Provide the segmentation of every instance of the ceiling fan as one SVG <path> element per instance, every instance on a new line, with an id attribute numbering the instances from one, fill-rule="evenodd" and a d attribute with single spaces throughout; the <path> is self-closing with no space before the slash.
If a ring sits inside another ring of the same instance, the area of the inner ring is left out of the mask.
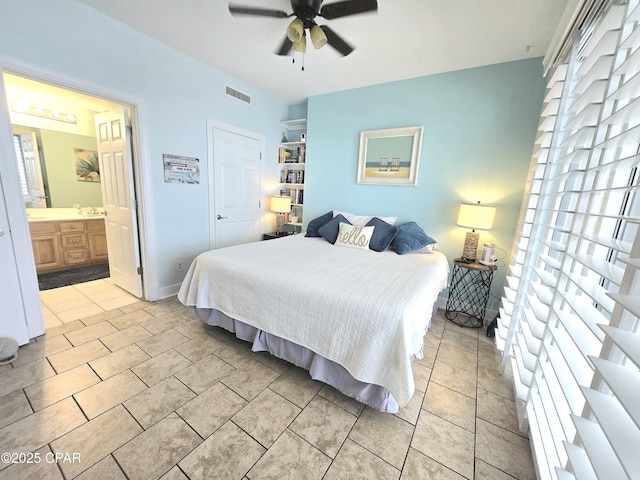
<path id="1" fill-rule="evenodd" d="M 326 25 L 319 25 L 314 21 L 317 16 L 330 20 L 362 13 L 377 11 L 377 0 L 344 0 L 322 6 L 323 0 L 290 0 L 293 13 L 273 9 L 243 6 L 229 3 L 229 10 L 232 15 L 241 15 L 283 18 L 295 17 L 287 28 L 286 35 L 282 43 L 275 53 L 279 55 L 288 55 L 291 50 L 306 53 L 306 43 L 307 31 L 313 45 L 317 50 L 327 43 L 344 56 L 348 55 L 355 49 Z"/>

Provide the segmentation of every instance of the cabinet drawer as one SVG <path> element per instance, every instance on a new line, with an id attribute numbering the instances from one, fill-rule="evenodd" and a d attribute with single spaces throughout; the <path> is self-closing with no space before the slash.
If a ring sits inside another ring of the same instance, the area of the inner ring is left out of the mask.
<path id="1" fill-rule="evenodd" d="M 64 222 L 59 222 L 60 233 L 61 232 L 63 233 L 70 232 L 84 231 L 84 221 L 66 221 Z"/>
<path id="2" fill-rule="evenodd" d="M 61 235 L 62 247 L 63 249 L 76 248 L 81 248 L 87 246 L 86 237 L 84 233 L 70 233 Z"/>
<path id="3" fill-rule="evenodd" d="M 85 249 L 80 249 L 78 250 L 68 250 L 63 252 L 64 259 L 64 263 L 68 265 L 82 263 L 86 262 L 88 258 L 88 251 Z"/>
<path id="4" fill-rule="evenodd" d="M 98 219 L 96 220 L 88 220 L 85 222 L 87 231 L 100 231 L 104 232 L 105 230 L 105 220 L 103 219 Z"/>
<path id="5" fill-rule="evenodd" d="M 31 235 L 37 235 L 46 234 L 57 233 L 57 222 L 29 222 L 29 227 Z"/>

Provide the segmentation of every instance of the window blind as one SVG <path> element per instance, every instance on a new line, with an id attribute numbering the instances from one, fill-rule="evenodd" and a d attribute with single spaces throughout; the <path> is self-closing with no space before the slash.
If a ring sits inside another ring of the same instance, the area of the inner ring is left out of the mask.
<path id="1" fill-rule="evenodd" d="M 14 148 L 18 161 L 17 161 L 20 180 L 21 189 L 24 199 L 30 199 L 29 191 L 25 169 L 23 153 L 20 140 L 20 136 L 14 134 L 13 137 L 14 144 Z"/>
<path id="2" fill-rule="evenodd" d="M 573 36 L 566 57 L 550 71 L 540 124 L 529 171 L 496 332 L 496 344 L 501 353 L 500 369 L 513 377 L 520 429 L 529 434 L 539 479 L 640 479 L 640 229 L 639 167 L 640 161 L 640 0 L 592 3 L 583 23 Z"/>

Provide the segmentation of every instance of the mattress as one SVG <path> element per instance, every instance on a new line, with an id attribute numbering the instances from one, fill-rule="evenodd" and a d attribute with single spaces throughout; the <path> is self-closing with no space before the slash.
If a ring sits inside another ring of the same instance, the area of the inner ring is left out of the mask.
<path id="1" fill-rule="evenodd" d="M 382 387 L 390 392 L 400 408 L 408 403 L 414 391 L 412 360 L 423 356 L 423 337 L 430 325 L 432 309 L 439 292 L 447 285 L 448 261 L 441 253 L 398 255 L 391 251 L 378 252 L 337 247 L 321 239 L 293 235 L 281 239 L 240 245 L 209 251 L 198 256 L 190 266 L 178 296 L 181 302 L 200 311 L 216 310 L 233 319 L 304 348 L 342 367 L 357 381 Z"/>

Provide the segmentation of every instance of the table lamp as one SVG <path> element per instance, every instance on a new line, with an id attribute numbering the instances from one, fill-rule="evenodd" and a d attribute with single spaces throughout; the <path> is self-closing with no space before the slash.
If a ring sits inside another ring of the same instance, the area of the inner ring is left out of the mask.
<path id="1" fill-rule="evenodd" d="M 477 203 L 461 203 L 457 221 L 458 226 L 472 229 L 472 231 L 466 233 L 462 256 L 463 260 L 469 262 L 475 262 L 478 249 L 479 235 L 475 230 L 490 230 L 493 225 L 496 209 L 495 205 L 482 204 L 478 201 Z"/>
<path id="2" fill-rule="evenodd" d="M 271 211 L 276 212 L 276 235 L 284 235 L 284 225 L 286 220 L 286 216 L 289 214 L 291 207 L 291 198 L 283 196 L 271 196 Z"/>

